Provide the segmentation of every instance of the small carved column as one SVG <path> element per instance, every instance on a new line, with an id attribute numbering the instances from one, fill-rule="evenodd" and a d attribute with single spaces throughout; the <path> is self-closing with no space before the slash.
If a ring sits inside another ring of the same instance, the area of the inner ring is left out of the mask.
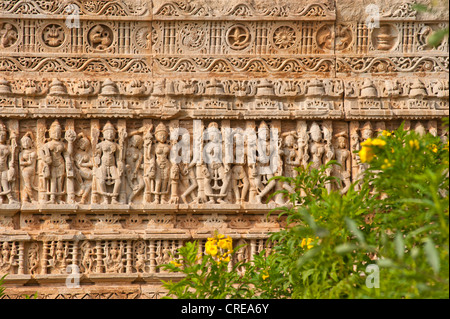
<path id="1" fill-rule="evenodd" d="M 19 258 L 18 263 L 18 273 L 19 275 L 24 274 L 24 242 L 22 241 L 19 242 L 18 254 Z"/>
<path id="2" fill-rule="evenodd" d="M 256 253 L 256 241 L 255 239 L 251 239 L 250 242 L 250 254 L 249 259 L 250 261 L 254 260 L 254 256 Z"/>
<path id="3" fill-rule="evenodd" d="M 203 156 L 203 122 L 200 120 L 194 120 L 193 127 L 193 150 L 194 158 L 196 158 L 196 175 L 198 186 L 198 202 L 206 201 L 205 191 L 204 186 L 204 177 L 202 172 Z"/>
<path id="4" fill-rule="evenodd" d="M 155 242 L 154 240 L 150 240 L 149 244 L 150 250 L 149 259 L 150 257 L 150 273 L 155 273 L 156 271 L 156 262 L 155 258 L 156 258 L 155 252 L 156 248 Z"/>
<path id="5" fill-rule="evenodd" d="M 121 131 L 126 132 L 126 120 L 120 119 L 122 120 L 118 120 L 117 124 L 119 143 L 119 147 L 123 147 L 122 156 L 122 158 L 118 158 L 117 161 L 121 161 L 123 163 L 124 171 L 121 178 L 121 186 L 119 198 L 120 203 L 126 203 L 127 201 L 126 186 L 125 165 L 126 143 L 126 139 L 125 137 L 123 145 L 120 145 L 120 139 Z"/>
<path id="6" fill-rule="evenodd" d="M 100 124 L 99 120 L 91 120 L 91 143 L 93 152 L 95 152 L 97 144 L 99 140 L 100 132 Z M 93 175 L 92 180 L 91 203 L 96 204 L 98 204 L 100 201 L 98 197 L 98 187 L 96 178 L 95 174 L 95 170 L 97 166 L 97 165 L 94 161 Z"/>
<path id="7" fill-rule="evenodd" d="M 38 165 L 39 183 L 38 187 L 39 193 L 38 198 L 39 202 L 44 203 L 47 199 L 47 190 L 45 187 L 44 168 L 43 170 L 44 164 L 43 160 L 38 154 Z M 45 142 L 46 124 L 46 119 L 37 119 L 37 128 L 36 147 L 39 154 Z"/>
<path id="8" fill-rule="evenodd" d="M 103 249 L 101 245 L 101 241 L 97 240 L 96 243 L 96 249 L 97 259 L 96 272 L 99 273 L 103 273 L 102 269 L 103 267 Z"/>
<path id="9" fill-rule="evenodd" d="M 78 266 L 79 268 L 78 255 L 79 240 L 74 240 L 73 243 L 72 260 L 72 264 Z"/>
<path id="10" fill-rule="evenodd" d="M 126 243 L 126 273 L 127 273 L 131 274 L 132 272 L 133 257 L 132 252 L 132 242 L 131 240 L 127 240 Z"/>
<path id="11" fill-rule="evenodd" d="M 47 275 L 47 262 L 48 264 L 47 256 L 49 247 L 49 243 L 46 241 L 44 241 L 43 244 L 42 254 L 41 265 L 41 274 L 45 275 L 46 273 Z"/>

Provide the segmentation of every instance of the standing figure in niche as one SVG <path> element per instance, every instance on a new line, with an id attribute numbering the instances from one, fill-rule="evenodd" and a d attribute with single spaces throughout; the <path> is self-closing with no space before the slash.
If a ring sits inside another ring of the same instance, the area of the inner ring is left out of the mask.
<path id="1" fill-rule="evenodd" d="M 27 262 L 28 266 L 29 274 L 34 275 L 37 273 L 40 264 L 39 251 L 39 247 L 37 243 L 32 243 L 28 250 L 28 258 Z"/>
<path id="2" fill-rule="evenodd" d="M 16 147 L 16 143 L 15 136 L 11 133 L 10 139 L 11 141 L 9 146 L 7 142 L 8 138 L 8 131 L 5 125 L 0 121 L 0 182 L 1 180 L 0 189 L 0 204 L 2 204 L 4 195 L 9 200 L 9 204 L 13 204 L 18 203 L 13 196 L 13 184 L 16 178 L 16 174 L 14 166 L 15 161 Z"/>
<path id="3" fill-rule="evenodd" d="M 230 164 L 223 164 L 222 153 L 222 140 L 220 134 L 218 123 L 213 122 L 208 125 L 208 134 L 210 141 L 205 147 L 204 152 L 208 159 L 206 164 L 203 168 L 205 194 L 209 204 L 222 203 L 226 203 L 226 197 L 231 176 L 230 175 Z"/>
<path id="4" fill-rule="evenodd" d="M 96 258 L 96 254 L 92 245 L 89 241 L 86 241 L 82 243 L 81 247 L 82 257 L 81 264 L 83 271 L 85 274 L 89 274 L 93 272 L 93 269 Z"/>
<path id="5" fill-rule="evenodd" d="M 338 183 L 339 189 L 341 189 L 340 193 L 343 194 L 347 193 L 351 185 L 351 179 L 350 181 L 351 172 L 350 174 L 351 169 L 350 162 L 351 158 L 351 154 L 347 147 L 347 133 L 343 132 L 336 135 L 337 139 L 336 160 L 339 165 L 335 170 L 336 174 L 339 179 Z"/>
<path id="6" fill-rule="evenodd" d="M 327 164 L 329 162 L 334 159 L 335 155 L 334 146 L 333 148 L 332 141 L 332 128 L 331 123 L 327 121 L 327 122 L 323 124 L 323 132 L 325 144 L 324 160 L 323 164 Z M 327 176 L 329 177 L 332 175 L 333 171 L 333 166 L 329 166 L 325 171 Z M 328 192 L 331 192 L 332 185 L 330 181 L 328 181 L 325 186 Z"/>
<path id="7" fill-rule="evenodd" d="M 156 158 L 154 164 L 155 169 L 154 184 L 154 188 L 152 192 L 155 197 L 153 204 L 157 204 L 166 203 L 164 197 L 169 193 L 170 179 L 170 163 L 169 159 L 170 151 L 170 146 L 167 142 L 169 135 L 168 131 L 166 127 L 162 122 L 155 128 L 155 137 L 156 141 L 155 148 L 155 154 Z"/>
<path id="8" fill-rule="evenodd" d="M 58 121 L 56 119 L 51 125 L 49 131 L 49 141 L 43 145 L 40 151 L 40 157 L 44 164 L 42 173 L 45 183 L 45 189 L 49 204 L 62 203 L 61 197 L 66 193 L 65 186 L 66 186 L 69 204 L 74 202 L 73 185 L 73 178 L 74 174 L 72 165 L 73 143 L 76 139 L 76 135 L 74 131 L 70 130 L 66 131 L 66 139 L 68 143 L 67 148 L 61 139 L 62 133 L 62 129 Z M 65 185 L 65 179 L 67 173 L 67 185 Z"/>
<path id="9" fill-rule="evenodd" d="M 66 260 L 68 256 L 68 247 L 67 242 L 64 246 L 63 242 L 59 241 L 57 243 L 53 242 L 52 243 L 49 256 L 50 255 L 51 259 L 49 261 L 50 265 L 56 272 L 57 273 L 65 273 L 67 264 Z"/>
<path id="10" fill-rule="evenodd" d="M 325 152 L 325 145 L 323 142 L 322 137 L 322 133 L 320 127 L 317 123 L 314 122 L 311 126 L 310 131 L 311 140 L 310 145 L 310 152 L 312 156 L 312 163 L 311 168 L 314 169 L 320 169 L 321 165 L 323 164 L 322 159 L 323 156 Z"/>
<path id="11" fill-rule="evenodd" d="M 77 195 L 81 197 L 80 204 L 86 204 L 92 188 L 93 168 L 91 149 L 91 141 L 81 133 L 78 136 L 77 150 L 74 157 L 76 170 L 76 178 L 80 187 L 80 191 Z"/>
<path id="12" fill-rule="evenodd" d="M 144 174 L 143 172 L 144 186 L 144 203 L 151 203 L 151 195 L 154 188 L 154 181 L 156 174 L 156 164 L 153 158 L 152 152 L 153 138 L 152 130 L 154 125 L 151 125 L 147 130 L 144 136 L 143 158 L 144 162 L 143 166 Z"/>
<path id="13" fill-rule="evenodd" d="M 283 160 L 282 165 L 284 165 L 284 172 L 283 176 L 292 178 L 296 178 L 298 174 L 297 170 L 295 169 L 301 165 L 300 152 L 299 154 L 298 145 L 294 142 L 297 136 L 295 131 L 291 132 L 283 133 L 281 137 L 284 137 L 284 141 L 281 150 L 281 157 Z M 286 182 L 283 184 L 283 188 L 291 192 L 294 192 L 293 188 Z"/>
<path id="14" fill-rule="evenodd" d="M 275 188 L 277 181 L 275 180 L 269 181 L 275 174 L 275 172 L 271 166 L 271 162 L 280 155 L 279 152 L 278 145 L 271 145 L 276 143 L 270 143 L 270 131 L 268 125 L 263 121 L 260 125 L 258 131 L 258 143 L 260 144 L 257 151 L 256 165 L 249 165 L 253 183 L 252 188 L 255 189 L 257 194 L 254 199 L 255 203 L 261 204 L 264 197 Z"/>
<path id="15" fill-rule="evenodd" d="M 108 250 L 108 246 L 105 247 L 105 264 L 106 272 L 109 273 L 122 273 L 124 268 L 123 263 L 122 257 L 123 253 L 123 246 L 121 242 L 120 244 L 120 248 L 116 241 L 113 241 L 110 248 Z"/>
<path id="16" fill-rule="evenodd" d="M 116 136 L 116 130 L 110 122 L 106 123 L 103 129 L 103 136 L 105 140 L 97 144 L 94 158 L 95 168 L 95 176 L 98 182 L 100 192 L 103 197 L 102 205 L 108 204 L 108 197 L 111 196 L 111 204 L 119 204 L 118 198 L 122 183 L 121 181 L 124 171 L 124 163 L 123 158 L 124 146 L 124 140 L 126 136 L 126 132 L 120 131 L 119 142 L 117 144 L 114 140 Z M 107 186 L 113 186 L 113 192 L 108 194 L 107 190 Z"/>
<path id="17" fill-rule="evenodd" d="M 241 205 L 244 204 L 250 186 L 250 182 L 245 169 L 245 166 L 247 162 L 247 151 L 246 153 L 247 144 L 245 141 L 242 148 L 237 146 L 233 148 L 233 154 L 235 160 L 245 159 L 242 163 L 235 163 L 232 169 L 231 174 L 232 188 L 236 199 L 236 203 Z M 245 138 L 242 133 L 238 133 L 241 138 Z"/>
<path id="18" fill-rule="evenodd" d="M 1 253 L 0 258 L 0 273 L 11 273 L 12 271 L 12 267 L 17 265 L 17 262 L 14 260 L 17 255 L 17 251 L 16 244 L 12 242 L 12 248 L 9 243 L 9 242 L 5 241 L 2 245 Z"/>
<path id="19" fill-rule="evenodd" d="M 132 202 L 136 195 L 144 189 L 145 184 L 143 174 L 142 172 L 143 168 L 144 156 L 142 150 L 144 142 L 143 136 L 137 135 L 143 132 L 141 131 L 131 132 L 126 154 L 126 173 L 128 185 L 133 190 L 128 199 L 128 203 L 132 203 Z"/>
<path id="20" fill-rule="evenodd" d="M 361 130 L 361 137 L 359 141 L 359 147 L 362 142 L 363 142 L 373 137 L 373 133 L 374 133 L 372 126 L 370 122 L 366 122 Z M 362 184 L 363 177 L 368 167 L 368 163 L 365 163 L 359 162 L 358 168 L 358 178 L 361 182 Z"/>
<path id="21" fill-rule="evenodd" d="M 33 202 L 33 190 L 38 191 L 37 187 L 34 185 L 34 181 L 36 174 L 37 153 L 33 148 L 32 132 L 28 132 L 21 138 L 21 146 L 22 150 L 19 155 L 19 160 L 21 171 L 22 176 L 24 184 L 22 194 L 22 200 L 25 202 Z"/>

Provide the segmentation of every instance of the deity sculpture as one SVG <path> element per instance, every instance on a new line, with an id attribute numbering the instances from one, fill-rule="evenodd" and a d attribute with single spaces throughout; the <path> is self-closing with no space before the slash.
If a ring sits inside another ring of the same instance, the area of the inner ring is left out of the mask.
<path id="1" fill-rule="evenodd" d="M 65 273 L 67 264 L 67 260 L 69 251 L 69 248 L 67 243 L 63 244 L 62 240 L 57 242 L 58 243 L 52 242 L 49 255 L 51 258 L 49 261 L 50 266 L 52 270 L 53 270 L 57 273 Z"/>
<path id="2" fill-rule="evenodd" d="M 49 131 L 49 141 L 45 143 L 39 151 L 39 157 L 43 163 L 41 174 L 44 180 L 44 198 L 49 198 L 46 203 L 52 204 L 64 202 L 60 198 L 67 193 L 67 199 L 68 203 L 74 203 L 73 183 L 74 171 L 72 162 L 73 144 L 76 138 L 75 132 L 71 130 L 67 130 L 65 138 L 68 143 L 67 147 L 61 139 L 62 129 L 58 121 L 56 119 L 51 125 Z"/>
<path id="3" fill-rule="evenodd" d="M 38 244 L 35 242 L 33 243 L 32 243 L 28 250 L 28 257 L 27 261 L 28 265 L 28 270 L 31 275 L 36 275 L 40 264 L 39 252 L 39 248 Z"/>
<path id="4" fill-rule="evenodd" d="M 116 134 L 116 128 L 108 121 L 103 128 L 103 133 L 104 141 L 97 144 L 94 157 L 94 175 L 98 183 L 100 194 L 103 198 L 102 204 L 109 204 L 108 197 L 111 197 L 111 204 L 117 204 L 121 203 L 117 199 L 120 193 L 122 182 L 122 177 L 124 173 L 124 141 L 127 133 L 122 130 L 119 133 L 119 143 L 115 142 Z M 112 185 L 113 189 L 112 192 L 108 192 L 107 187 Z"/>
<path id="5" fill-rule="evenodd" d="M 77 196 L 81 197 L 80 202 L 81 204 L 85 204 L 88 200 L 92 188 L 93 170 L 91 143 L 89 139 L 81 132 L 78 137 L 77 149 L 75 153 L 74 160 L 76 171 L 75 173 L 80 189 Z"/>
<path id="6" fill-rule="evenodd" d="M 16 42 L 18 38 L 18 34 L 14 27 L 9 23 L 4 23 L 1 29 L 0 30 L 0 45 L 2 48 L 6 48 L 11 46 Z"/>
<path id="7" fill-rule="evenodd" d="M 325 152 L 325 143 L 323 142 L 322 133 L 320 126 L 315 122 L 311 125 L 310 132 L 311 141 L 309 146 L 311 155 L 312 155 L 312 163 L 311 168 L 314 169 L 320 169 L 321 165 L 324 164 L 322 160 L 322 158 Z"/>
<path id="8" fill-rule="evenodd" d="M 38 191 L 38 188 L 34 185 L 34 181 L 36 174 L 37 154 L 33 147 L 32 132 L 28 132 L 21 138 L 21 146 L 22 150 L 19 155 L 19 162 L 21 170 L 22 177 L 24 182 L 22 194 L 22 202 L 32 202 L 34 197 L 33 195 L 33 191 Z"/>
<path id="9" fill-rule="evenodd" d="M 92 273 L 93 271 L 94 264 L 96 259 L 96 254 L 92 245 L 89 241 L 86 241 L 81 244 L 82 259 L 81 257 L 81 268 L 83 272 L 83 273 L 88 274 Z"/>
<path id="10" fill-rule="evenodd" d="M 154 147 L 155 158 L 152 158 L 153 163 L 151 163 L 151 166 L 154 167 L 153 187 L 151 192 L 154 196 L 153 204 L 157 204 L 166 203 L 165 197 L 169 193 L 170 181 L 170 170 L 171 164 L 169 160 L 170 150 L 170 146 L 167 140 L 169 136 L 168 130 L 164 124 L 160 123 L 155 130 L 155 135 L 156 143 Z"/>
<path id="11" fill-rule="evenodd" d="M 238 144 L 233 149 L 233 153 L 235 161 L 236 160 L 231 170 L 231 185 L 235 198 L 236 203 L 242 205 L 246 199 L 247 194 L 250 186 L 250 182 L 245 168 L 247 161 L 247 154 L 246 150 L 247 144 L 244 140 L 243 147 L 238 147 Z M 244 139 L 244 134 L 240 132 L 236 134 L 241 138 Z M 243 161 L 239 160 L 243 159 Z"/>
<path id="12" fill-rule="evenodd" d="M 15 243 L 10 244 L 9 242 L 5 241 L 2 245 L 1 251 L 0 262 L 0 273 L 12 273 L 12 267 L 16 266 L 18 264 L 16 263 L 15 259 L 17 255 L 17 248 Z"/>
<path id="13" fill-rule="evenodd" d="M 204 187 L 205 195 L 207 198 L 209 204 L 222 203 L 226 203 L 226 198 L 230 182 L 231 172 L 230 164 L 223 162 L 222 153 L 222 139 L 218 124 L 215 122 L 211 122 L 208 127 L 207 135 L 210 141 L 205 147 L 204 150 L 206 165 L 203 166 Z"/>
<path id="14" fill-rule="evenodd" d="M 105 269 L 106 273 L 122 273 L 124 268 L 122 256 L 123 256 L 123 245 L 122 243 L 118 244 L 116 240 L 111 243 L 111 247 L 106 246 L 105 249 Z"/>
<path id="15" fill-rule="evenodd" d="M 132 203 L 133 199 L 143 190 L 145 185 L 143 173 L 143 169 L 144 155 L 142 150 L 144 143 L 144 138 L 141 136 L 142 130 L 131 132 L 126 152 L 126 174 L 128 185 L 132 190 L 127 202 Z"/>
<path id="16" fill-rule="evenodd" d="M 258 129 L 258 143 L 256 161 L 256 165 L 252 163 L 249 165 L 250 171 L 250 178 L 252 193 L 256 193 L 256 196 L 251 196 L 250 201 L 259 204 L 261 204 L 264 197 L 275 188 L 277 181 L 273 180 L 269 181 L 276 173 L 273 168 L 272 161 L 280 156 L 278 146 L 270 142 L 270 131 L 268 125 L 262 120 Z M 279 164 L 278 160 L 276 164 Z"/>
<path id="17" fill-rule="evenodd" d="M 14 164 L 16 159 L 16 149 L 17 147 L 15 135 L 14 133 L 10 135 L 10 143 L 8 143 L 8 131 L 5 124 L 0 121 L 0 179 L 1 183 L 0 188 L 0 204 L 2 204 L 5 195 L 8 200 L 9 204 L 13 204 L 17 203 L 13 195 L 13 184 L 16 179 L 16 173 Z"/>
<path id="18" fill-rule="evenodd" d="M 140 273 L 144 273 L 145 272 L 146 264 L 146 249 L 145 242 L 143 241 L 139 241 L 135 243 L 134 248 L 134 258 L 135 260 L 134 265 L 136 272 Z"/>
<path id="19" fill-rule="evenodd" d="M 350 151 L 347 148 L 347 133 L 343 132 L 336 135 L 337 141 L 337 147 L 335 151 L 336 153 L 336 162 L 340 165 L 334 170 L 336 175 L 339 179 L 338 181 L 339 185 L 338 185 L 341 194 L 345 194 L 349 189 L 351 185 L 351 178 L 350 180 L 351 173 L 351 169 L 350 165 L 351 155 Z"/>

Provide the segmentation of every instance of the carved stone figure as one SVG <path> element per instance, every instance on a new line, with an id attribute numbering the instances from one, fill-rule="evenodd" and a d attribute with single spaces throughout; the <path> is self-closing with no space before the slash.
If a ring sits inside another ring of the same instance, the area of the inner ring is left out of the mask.
<path id="1" fill-rule="evenodd" d="M 13 267 L 17 266 L 17 261 L 15 260 L 17 256 L 17 248 L 15 243 L 14 242 L 10 244 L 9 242 L 5 241 L 2 245 L 1 249 L 0 264 L 0 273 L 4 274 L 8 273 L 12 273 Z"/>
<path id="2" fill-rule="evenodd" d="M 309 146 L 310 150 L 310 154 L 312 155 L 312 163 L 311 168 L 314 169 L 318 169 L 324 164 L 322 158 L 325 152 L 325 143 L 323 142 L 323 138 L 321 129 L 319 125 L 315 122 L 311 125 L 310 132 L 311 141 Z"/>
<path id="3" fill-rule="evenodd" d="M 0 45 L 2 48 L 6 48 L 11 46 L 16 42 L 18 38 L 18 34 L 16 29 L 12 24 L 8 23 L 4 23 L 0 29 Z"/>
<path id="4" fill-rule="evenodd" d="M 242 205 L 246 200 L 250 185 L 250 182 L 246 171 L 247 157 L 247 144 L 245 140 L 242 147 L 237 147 L 239 146 L 233 147 L 234 164 L 231 170 L 231 187 L 233 191 L 235 198 L 235 202 Z M 241 132 L 236 133 L 240 136 L 240 139 L 244 139 L 244 134 Z M 242 162 L 236 162 L 241 160 L 243 160 Z"/>
<path id="5" fill-rule="evenodd" d="M 35 242 L 30 245 L 30 246 L 28 250 L 27 262 L 28 266 L 28 270 L 31 275 L 36 275 L 40 264 L 39 245 Z"/>
<path id="6" fill-rule="evenodd" d="M 210 141 L 205 147 L 204 154 L 207 156 L 206 163 L 203 167 L 204 185 L 204 190 L 209 204 L 222 203 L 226 203 L 226 197 L 228 194 L 228 188 L 230 183 L 231 173 L 231 169 L 230 164 L 224 163 L 224 160 L 222 156 L 222 141 L 218 124 L 215 122 L 211 122 L 208 127 L 208 137 Z"/>
<path id="7" fill-rule="evenodd" d="M 74 131 L 70 130 L 66 132 L 66 139 L 68 143 L 67 147 L 61 139 L 62 135 L 62 129 L 58 121 L 55 120 L 50 127 L 49 132 L 49 140 L 42 147 L 39 151 L 39 155 L 40 159 L 43 163 L 41 175 L 45 181 L 44 193 L 48 199 L 46 203 L 64 203 L 61 199 L 67 193 L 67 203 L 74 203 L 73 182 L 74 172 L 72 163 L 73 143 L 76 139 L 76 135 Z"/>
<path id="8" fill-rule="evenodd" d="M 86 274 L 90 274 L 93 273 L 94 266 L 96 261 L 96 254 L 93 245 L 88 241 L 84 241 L 81 245 L 81 264 L 80 262 L 82 272 Z"/>
<path id="9" fill-rule="evenodd" d="M 21 170 L 21 174 L 23 179 L 24 184 L 22 190 L 22 198 L 21 198 L 23 202 L 33 202 L 34 198 L 34 191 L 39 191 L 35 184 L 36 169 L 37 159 L 37 152 L 33 148 L 32 132 L 28 132 L 21 138 L 21 146 L 22 150 L 19 155 L 19 162 Z"/>
<path id="10" fill-rule="evenodd" d="M 105 272 L 108 273 L 122 273 L 124 269 L 123 258 L 122 258 L 124 250 L 123 248 L 123 244 L 122 243 L 118 244 L 117 241 L 112 241 L 110 247 L 107 244 L 105 247 L 105 257 L 104 261 L 105 267 Z"/>
<path id="11" fill-rule="evenodd" d="M 64 243 L 61 241 L 56 241 L 58 242 L 53 241 L 50 247 L 49 258 L 50 256 L 49 263 L 50 269 L 52 273 L 60 273 L 58 274 L 66 273 L 66 269 L 68 264 L 67 258 L 68 260 L 69 248 L 68 243 Z"/>
<path id="12" fill-rule="evenodd" d="M 264 197 L 275 188 L 277 182 L 276 180 L 268 181 L 277 174 L 272 164 L 274 159 L 278 158 L 278 145 L 272 145 L 277 143 L 271 143 L 269 126 L 267 125 L 265 121 L 262 121 L 258 129 L 258 141 L 259 145 L 257 150 L 256 165 L 250 165 L 251 187 L 257 195 L 250 201 L 259 204 L 261 204 Z"/>
<path id="13" fill-rule="evenodd" d="M 126 174 L 128 186 L 133 190 L 128 199 L 128 203 L 132 203 L 134 198 L 144 189 L 145 183 L 144 184 L 143 168 L 144 156 L 142 150 L 144 143 L 144 138 L 140 135 L 141 131 L 136 131 L 129 134 L 128 146 L 126 152 Z"/>
<path id="14" fill-rule="evenodd" d="M 123 173 L 124 173 L 124 140 L 127 132 L 119 131 L 119 143 L 115 142 L 116 134 L 116 130 L 110 122 L 107 122 L 103 129 L 103 133 L 104 141 L 97 144 L 95 152 L 94 163 L 94 175 L 97 180 L 100 195 L 104 198 L 102 204 L 109 204 L 108 198 L 111 197 L 111 204 L 119 204 L 118 197 L 120 193 Z M 108 192 L 108 186 L 112 186 L 112 192 Z"/>
<path id="15" fill-rule="evenodd" d="M 13 194 L 13 190 L 12 186 L 16 179 L 15 163 L 16 161 L 16 150 L 17 146 L 15 134 L 14 133 L 10 136 L 7 128 L 4 123 L 0 121 L 0 183 L 1 181 L 0 190 L 0 204 L 4 203 L 3 202 L 3 198 L 6 197 L 9 204 L 13 204 L 18 203 Z M 8 144 L 8 135 L 10 140 Z"/>
<path id="16" fill-rule="evenodd" d="M 155 162 L 150 165 L 154 167 L 155 172 L 153 180 L 153 185 L 154 187 L 151 192 L 154 196 L 154 204 L 166 203 L 165 197 L 169 194 L 170 188 L 170 172 L 171 164 L 169 160 L 170 149 L 170 145 L 167 141 L 169 134 L 166 126 L 162 122 L 155 128 L 155 135 L 156 143 L 154 147 L 154 151 L 155 157 L 151 160 Z"/>
<path id="17" fill-rule="evenodd" d="M 75 151 L 74 162 L 76 170 L 75 174 L 80 188 L 77 196 L 81 197 L 80 202 L 82 205 L 88 202 L 89 195 L 91 194 L 93 174 L 93 169 L 92 154 L 91 143 L 89 139 L 82 133 L 78 134 L 77 150 Z"/>
<path id="18" fill-rule="evenodd" d="M 337 142 L 337 146 L 335 151 L 336 155 L 336 162 L 340 165 L 334 169 L 336 175 L 339 179 L 339 183 L 338 187 L 340 190 L 341 194 L 345 194 L 349 189 L 351 185 L 351 168 L 350 164 L 351 158 L 351 154 L 347 147 L 347 138 L 348 136 L 346 132 L 336 134 Z"/>

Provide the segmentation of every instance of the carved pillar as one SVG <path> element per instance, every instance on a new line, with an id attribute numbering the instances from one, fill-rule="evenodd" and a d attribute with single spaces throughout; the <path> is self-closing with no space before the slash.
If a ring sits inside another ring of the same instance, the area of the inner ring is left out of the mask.
<path id="1" fill-rule="evenodd" d="M 92 155 L 94 156 L 96 148 L 97 145 L 99 141 L 100 131 L 100 123 L 98 119 L 94 119 L 92 120 L 91 121 L 91 137 Z M 91 202 L 92 203 L 97 205 L 100 201 L 99 197 L 98 190 L 97 180 L 95 174 L 95 170 L 98 164 L 94 161 L 92 181 Z"/>
<path id="2" fill-rule="evenodd" d="M 25 259 L 24 252 L 24 242 L 22 241 L 19 242 L 18 255 L 18 273 L 19 275 L 24 274 L 24 257 Z"/>

